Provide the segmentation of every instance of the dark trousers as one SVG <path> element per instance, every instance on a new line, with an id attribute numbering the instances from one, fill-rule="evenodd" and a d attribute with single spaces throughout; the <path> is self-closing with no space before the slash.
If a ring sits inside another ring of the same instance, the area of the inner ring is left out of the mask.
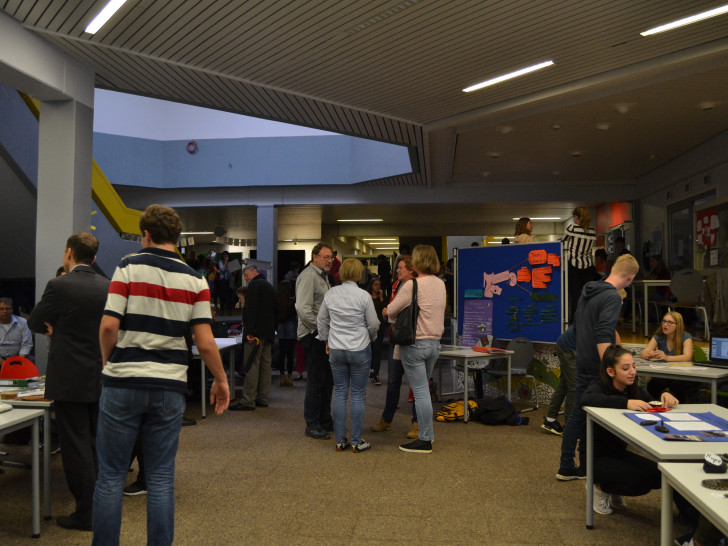
<path id="1" fill-rule="evenodd" d="M 304 402 L 304 417 L 307 427 L 312 428 L 321 427 L 325 429 L 330 429 L 334 426 L 331 414 L 331 400 L 333 388 L 333 378 L 331 369 L 325 349 L 325 342 L 317 339 L 313 334 L 309 334 L 300 340 L 306 354 L 307 379 L 306 392 Z"/>
<path id="2" fill-rule="evenodd" d="M 392 356 L 394 346 L 390 346 L 390 355 L 388 367 L 388 379 L 385 405 L 381 419 L 388 423 L 391 423 L 398 407 L 400 397 L 400 393 L 404 371 L 402 361 L 393 359 Z M 413 400 L 412 407 L 412 423 L 417 423 L 416 406 Z"/>
<path id="3" fill-rule="evenodd" d="M 578 442 L 579 447 L 580 461 L 580 466 L 586 469 L 586 414 L 582 407 L 581 398 L 586 388 L 598 377 L 582 374 L 577 371 L 575 382 L 574 395 L 574 403 L 573 408 L 566 422 L 562 436 L 562 443 L 560 465 L 560 469 L 569 469 L 574 468 L 574 457 Z"/>
<path id="4" fill-rule="evenodd" d="M 380 372 L 384 336 L 387 332 L 389 324 L 383 321 L 378 331 L 377 336 L 371 344 L 372 355 L 371 360 L 371 367 L 374 377 L 378 377 Z"/>
<path id="5" fill-rule="evenodd" d="M 585 269 L 579 269 L 569 264 L 568 269 L 569 320 L 569 322 L 573 323 L 579 299 L 583 288 L 586 283 L 594 280 L 595 276 L 595 270 L 593 266 Z"/>
<path id="6" fill-rule="evenodd" d="M 62 461 L 68 486 L 76 501 L 75 518 L 84 523 L 91 524 L 92 520 L 93 496 L 98 472 L 98 461 L 96 451 L 96 434 L 98 418 L 98 402 L 88 403 L 82 403 L 55 401 L 56 426 L 61 450 Z"/>
<path id="7" fill-rule="evenodd" d="M 294 366 L 294 356 L 296 339 L 283 339 L 279 338 L 279 369 L 281 374 L 285 374 L 286 370 L 289 375 L 292 375 Z"/>

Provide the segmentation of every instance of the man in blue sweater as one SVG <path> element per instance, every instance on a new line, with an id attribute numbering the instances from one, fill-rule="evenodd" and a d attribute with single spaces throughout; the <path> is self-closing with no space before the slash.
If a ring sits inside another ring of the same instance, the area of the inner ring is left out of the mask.
<path id="1" fill-rule="evenodd" d="M 618 290 L 629 286 L 639 270 L 639 264 L 631 254 L 625 254 L 618 258 L 606 280 L 587 283 L 582 291 L 575 317 L 576 349 L 576 371 L 574 405 L 563 432 L 560 465 L 556 477 L 559 481 L 566 481 L 586 478 L 585 429 L 586 415 L 582 408 L 581 401 L 582 394 L 589 384 L 599 377 L 600 363 L 605 350 L 611 344 L 615 344 L 616 328 L 622 304 L 622 300 Z M 578 439 L 581 466 L 576 467 L 573 461 Z"/>

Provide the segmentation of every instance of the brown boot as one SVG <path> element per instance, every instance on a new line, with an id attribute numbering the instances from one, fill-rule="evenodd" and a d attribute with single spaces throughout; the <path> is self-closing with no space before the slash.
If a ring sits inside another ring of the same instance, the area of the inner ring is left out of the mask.
<path id="1" fill-rule="evenodd" d="M 292 374 L 288 374 L 287 379 L 287 386 L 293 386 L 293 378 Z"/>
<path id="2" fill-rule="evenodd" d="M 410 431 L 407 434 L 407 438 L 414 439 L 418 439 L 419 435 L 418 428 L 418 423 L 414 422 L 416 423 L 412 423 L 412 427 Z"/>
<path id="3" fill-rule="evenodd" d="M 285 386 L 287 385 L 285 374 L 281 373 L 280 376 L 280 386 L 284 387 Z"/>
<path id="4" fill-rule="evenodd" d="M 391 423 L 387 422 L 380 418 L 380 420 L 378 424 L 372 427 L 371 428 L 372 431 L 376 432 L 380 432 L 388 430 L 392 429 L 391 428 Z"/>

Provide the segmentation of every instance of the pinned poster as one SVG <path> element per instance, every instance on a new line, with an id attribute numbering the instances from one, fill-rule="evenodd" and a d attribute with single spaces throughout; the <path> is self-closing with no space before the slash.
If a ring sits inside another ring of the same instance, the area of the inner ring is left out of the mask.
<path id="1" fill-rule="evenodd" d="M 483 330 L 492 328 L 492 334 L 495 338 L 507 340 L 523 336 L 534 342 L 556 342 L 562 330 L 562 251 L 560 242 L 548 242 L 464 248 L 457 251 L 457 307 L 458 333 L 464 336 L 467 321 L 468 340 L 473 341 Z M 476 302 L 488 302 L 490 307 L 477 305 Z M 475 343 L 466 343 L 469 347 Z"/>

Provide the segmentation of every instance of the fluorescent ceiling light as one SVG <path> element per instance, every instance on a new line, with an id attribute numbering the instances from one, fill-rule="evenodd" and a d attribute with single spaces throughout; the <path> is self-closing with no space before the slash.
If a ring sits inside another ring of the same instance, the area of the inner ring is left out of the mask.
<path id="1" fill-rule="evenodd" d="M 681 19 L 650 29 L 640 33 L 643 36 L 647 36 L 671 30 L 676 28 L 694 23 L 706 19 L 723 14 L 728 13 L 728 4 L 720 7 Z"/>
<path id="2" fill-rule="evenodd" d="M 474 85 L 463 89 L 463 92 L 469 92 L 484 88 L 504 81 L 509 80 L 552 65 L 555 63 L 551 60 L 549 60 L 535 65 L 512 72 Z"/>
<path id="3" fill-rule="evenodd" d="M 364 238 L 361 240 L 366 241 L 393 241 L 395 242 L 399 239 L 395 238 Z"/>
<path id="4" fill-rule="evenodd" d="M 190 231 L 192 232 L 181 232 L 180 236 L 181 235 L 185 236 L 188 235 L 210 235 L 215 233 L 211 231 L 204 231 L 194 232 Z"/>
<path id="5" fill-rule="evenodd" d="M 383 222 L 383 219 L 337 219 L 337 222 Z"/>
<path id="6" fill-rule="evenodd" d="M 110 0 L 97 16 L 89 23 L 84 32 L 91 34 L 95 34 L 124 4 L 127 0 Z"/>
<path id="7" fill-rule="evenodd" d="M 530 217 L 529 219 L 532 221 L 552 221 L 561 220 L 561 218 L 559 217 Z M 516 217 L 512 219 L 516 221 L 520 220 L 520 218 Z"/>

